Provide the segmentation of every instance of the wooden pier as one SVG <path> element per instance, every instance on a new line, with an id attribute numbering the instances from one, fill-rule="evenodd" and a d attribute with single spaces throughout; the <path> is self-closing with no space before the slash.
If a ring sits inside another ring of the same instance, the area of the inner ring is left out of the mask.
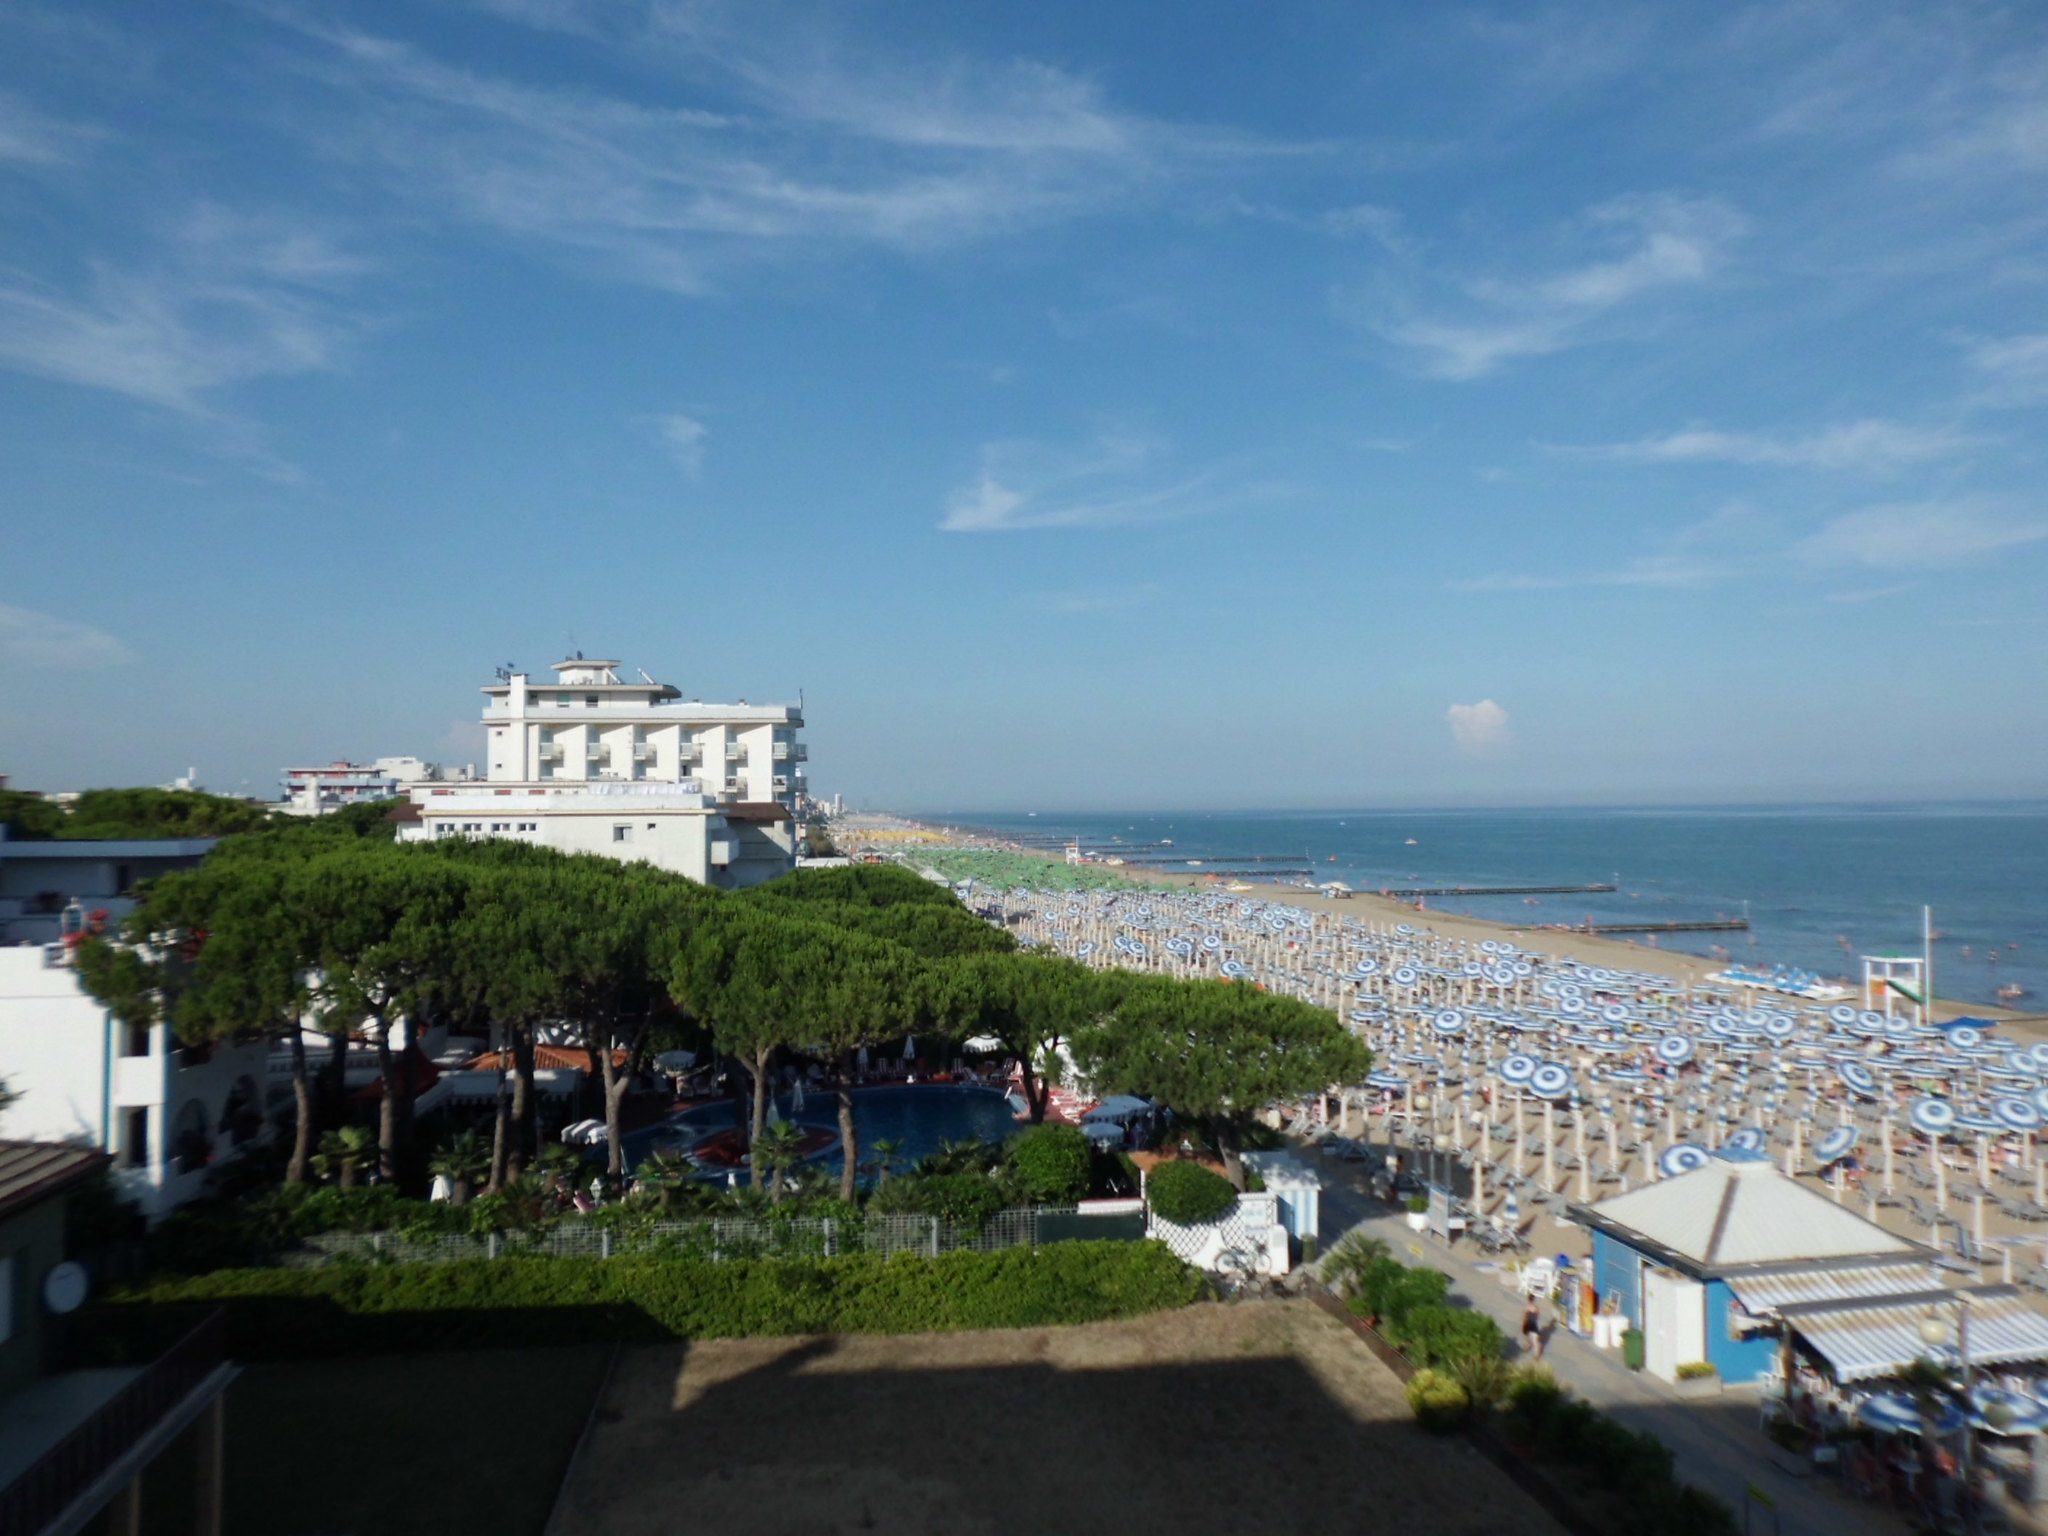
<path id="1" fill-rule="evenodd" d="M 1563 931 L 1592 934 L 1651 934 L 1712 931 L 1747 931 L 1751 925 L 1747 918 L 1700 921 L 1673 921 L 1568 925 Z"/>

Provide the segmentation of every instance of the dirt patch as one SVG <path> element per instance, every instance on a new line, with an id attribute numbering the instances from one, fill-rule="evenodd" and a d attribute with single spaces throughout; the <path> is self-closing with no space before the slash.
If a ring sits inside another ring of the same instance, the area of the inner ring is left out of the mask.
<path id="1" fill-rule="evenodd" d="M 1412 1527 L 1440 1536 L 1557 1536 L 1559 1528 L 1459 1438 L 1431 1438 L 1413 1426 L 1399 1384 L 1344 1327 L 1304 1302 L 1198 1306 L 1139 1319 L 1069 1328 L 883 1337 L 719 1341 L 631 1350 L 621 1359 L 565 1493 L 554 1536 L 645 1536 L 685 1528 L 791 1535 L 867 1531 L 998 1536 L 1103 1522 L 1120 1531 Z"/>

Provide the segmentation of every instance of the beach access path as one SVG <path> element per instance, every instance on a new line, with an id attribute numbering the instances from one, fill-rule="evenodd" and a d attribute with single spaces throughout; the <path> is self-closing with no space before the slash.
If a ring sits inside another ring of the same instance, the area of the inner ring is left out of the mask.
<path id="1" fill-rule="evenodd" d="M 1674 1451 L 1677 1476 L 1724 1500 L 1740 1516 L 1751 1488 L 1772 1501 L 1778 1536 L 1907 1536 L 1913 1528 L 1881 1503 L 1858 1500 L 1835 1480 L 1782 1471 L 1771 1443 L 1761 1431 L 1755 1391 L 1730 1387 L 1719 1399 L 1683 1401 L 1659 1379 L 1625 1368 L 1619 1350 L 1600 1350 L 1558 1326 L 1549 1333 L 1544 1359 L 1561 1384 L 1631 1429 L 1649 1431 Z M 1451 1276 L 1453 1294 L 1495 1321 L 1511 1339 L 1520 1327 L 1521 1298 L 1501 1283 L 1499 1269 L 1469 1242 L 1454 1248 L 1408 1227 L 1402 1215 L 1359 1187 L 1363 1179 L 1304 1148 L 1304 1154 L 1328 1179 L 1321 1201 L 1325 1253 L 1352 1230 L 1383 1240 L 1404 1263 L 1439 1269 Z M 1772 1532 L 1772 1509 L 1758 1505 L 1751 1510 L 1751 1530 Z"/>

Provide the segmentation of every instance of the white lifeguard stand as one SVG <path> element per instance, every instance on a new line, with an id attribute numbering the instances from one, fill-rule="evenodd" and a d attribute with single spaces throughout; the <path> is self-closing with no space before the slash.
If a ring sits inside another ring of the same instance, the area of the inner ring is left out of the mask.
<path id="1" fill-rule="evenodd" d="M 1081 846 L 1076 840 L 1065 845 L 1065 862 L 1069 865 L 1078 865 L 1082 863 Z"/>
<path id="2" fill-rule="evenodd" d="M 1882 1013 L 1887 1017 L 1910 1017 L 1917 1026 L 1927 1022 L 1924 957 L 1919 956 L 1885 955 L 1861 956 L 1863 969 L 1863 1007 Z"/>

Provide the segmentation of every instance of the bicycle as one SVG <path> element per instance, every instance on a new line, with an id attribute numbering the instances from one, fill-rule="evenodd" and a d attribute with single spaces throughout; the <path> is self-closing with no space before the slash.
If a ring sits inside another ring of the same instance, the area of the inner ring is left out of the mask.
<path id="1" fill-rule="evenodd" d="M 1263 1249 L 1230 1248 L 1219 1256 L 1216 1271 L 1221 1288 L 1229 1300 L 1264 1299 L 1273 1293 L 1270 1258 Z"/>

